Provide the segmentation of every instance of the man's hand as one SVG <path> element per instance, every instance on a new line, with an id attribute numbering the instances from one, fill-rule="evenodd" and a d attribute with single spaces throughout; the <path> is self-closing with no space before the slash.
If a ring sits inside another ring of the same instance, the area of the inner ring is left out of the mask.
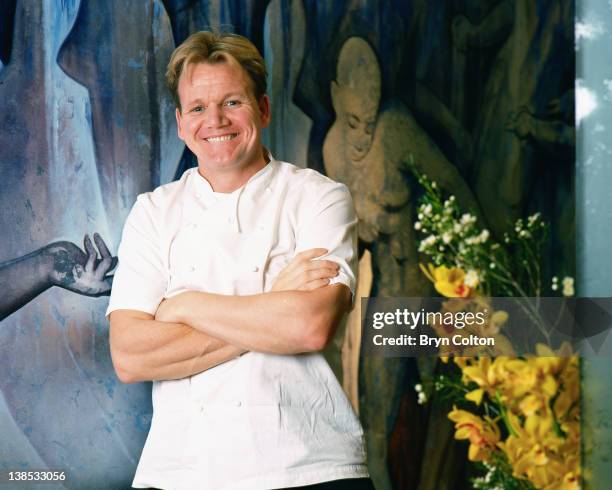
<path id="1" fill-rule="evenodd" d="M 293 259 L 279 274 L 274 283 L 271 291 L 310 291 L 328 285 L 333 277 L 337 277 L 339 270 L 339 265 L 333 261 L 325 260 L 313 260 L 326 254 L 329 250 L 322 248 L 314 248 L 302 252 L 296 255 Z"/>
<path id="2" fill-rule="evenodd" d="M 112 257 L 103 239 L 95 232 L 94 237 L 95 247 L 88 235 L 84 236 L 84 246 L 85 252 L 72 242 L 63 241 L 54 243 L 46 247 L 45 253 L 52 257 L 53 262 L 49 277 L 52 284 L 77 293 L 89 296 L 99 296 L 111 293 L 112 278 L 106 275 L 117 265 L 117 257 Z M 98 251 L 101 257 L 98 258 Z"/>

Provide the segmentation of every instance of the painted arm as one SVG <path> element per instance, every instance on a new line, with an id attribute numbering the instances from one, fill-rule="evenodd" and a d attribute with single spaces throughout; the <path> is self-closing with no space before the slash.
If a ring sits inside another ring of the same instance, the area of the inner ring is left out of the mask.
<path id="1" fill-rule="evenodd" d="M 550 120 L 541 119 L 536 117 L 527 107 L 521 107 L 518 111 L 509 113 L 506 122 L 506 129 L 512 132 L 521 140 L 531 139 L 538 144 L 544 149 L 555 156 L 562 157 L 566 155 L 568 151 L 575 147 L 575 128 L 559 118 Z M 558 102 L 554 101 L 551 104 Z"/>
<path id="2" fill-rule="evenodd" d="M 100 296 L 109 294 L 113 279 L 106 274 L 116 266 L 116 258 L 112 257 L 105 243 L 98 234 L 94 234 L 94 240 L 100 254 L 101 259 L 88 235 L 84 239 L 85 252 L 72 242 L 62 241 L 53 243 L 22 257 L 0 264 L 0 283 L 3 287 L 3 293 L 0 297 L 0 321 L 23 306 L 50 287 L 57 286 L 87 296 Z"/>
<path id="3" fill-rule="evenodd" d="M 483 48 L 491 46 L 500 42 L 507 38 L 511 32 L 514 22 L 515 11 L 514 0 L 502 0 L 479 25 L 474 25 L 463 15 L 458 16 L 453 19 L 452 28 L 453 43 L 459 50 L 464 51 L 468 48 Z"/>
<path id="4" fill-rule="evenodd" d="M 226 340 L 195 329 L 178 319 L 163 321 L 141 311 L 129 310 L 115 310 L 110 315 L 110 339 L 111 353 L 116 372 L 120 380 L 126 383 L 155 380 L 179 379 L 199 373 L 235 358 L 248 350 L 245 346 L 234 345 Z M 309 292 L 328 284 L 330 279 L 339 273 L 337 265 L 331 261 L 321 260 L 311 260 L 327 252 L 323 249 L 311 249 L 297 255 L 279 275 L 276 279 L 270 295 L 280 294 L 279 291 Z M 174 299 L 163 303 L 167 309 Z"/>

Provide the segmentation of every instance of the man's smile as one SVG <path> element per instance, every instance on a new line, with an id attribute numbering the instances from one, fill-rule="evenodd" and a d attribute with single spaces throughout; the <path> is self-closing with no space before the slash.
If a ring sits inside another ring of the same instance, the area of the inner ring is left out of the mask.
<path id="1" fill-rule="evenodd" d="M 224 135 L 205 138 L 206 141 L 212 143 L 226 142 L 231 140 L 235 138 L 237 136 L 237 132 L 232 134 Z"/>

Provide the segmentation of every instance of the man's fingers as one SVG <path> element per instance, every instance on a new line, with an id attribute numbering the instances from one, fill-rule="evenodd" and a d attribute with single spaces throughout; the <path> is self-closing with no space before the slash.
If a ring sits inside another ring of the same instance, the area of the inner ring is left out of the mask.
<path id="1" fill-rule="evenodd" d="M 298 259 L 302 261 L 309 260 L 319 257 L 328 253 L 328 250 L 324 248 L 312 248 L 314 249 L 309 249 L 299 253 L 295 256 L 294 260 Z"/>
<path id="2" fill-rule="evenodd" d="M 313 258 L 319 257 L 328 253 L 328 250 L 324 248 L 312 248 L 299 253 L 287 264 L 281 273 L 286 273 L 293 274 L 297 270 L 299 271 L 302 266 L 306 263 L 310 262 Z"/>
<path id="3" fill-rule="evenodd" d="M 322 269 L 318 269 L 309 271 L 305 271 L 301 274 L 300 279 L 300 284 L 304 284 L 313 280 L 330 278 L 334 277 L 338 275 L 338 271 L 335 269 L 326 268 Z"/>
<path id="4" fill-rule="evenodd" d="M 311 260 L 302 266 L 304 271 L 308 271 L 322 269 L 330 269 L 339 270 L 339 266 L 336 262 L 327 260 Z"/>

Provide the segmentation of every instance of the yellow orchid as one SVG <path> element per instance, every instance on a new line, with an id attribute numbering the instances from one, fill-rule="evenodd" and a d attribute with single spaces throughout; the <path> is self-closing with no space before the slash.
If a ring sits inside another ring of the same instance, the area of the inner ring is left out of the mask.
<path id="1" fill-rule="evenodd" d="M 455 423 L 455 438 L 460 440 L 465 439 L 469 440 L 470 444 L 468 452 L 468 458 L 472 461 L 486 461 L 490 460 L 491 453 L 495 448 L 500 439 L 500 431 L 495 422 L 487 417 L 481 418 L 469 412 L 455 408 L 448 414 L 448 418 Z"/>
<path id="2" fill-rule="evenodd" d="M 456 267 L 452 268 L 448 268 L 445 266 L 439 266 L 437 267 L 432 264 L 427 264 L 427 268 L 422 264 L 418 264 L 425 276 L 434 284 L 436 291 L 443 296 L 450 298 L 464 298 L 470 296 L 472 289 L 465 284 L 466 273 L 461 269 Z"/>
<path id="3" fill-rule="evenodd" d="M 465 397 L 467 400 L 472 401 L 478 405 L 480 405 L 482 401 L 484 393 L 485 393 L 484 389 L 480 388 L 471 391 L 466 394 Z"/>

